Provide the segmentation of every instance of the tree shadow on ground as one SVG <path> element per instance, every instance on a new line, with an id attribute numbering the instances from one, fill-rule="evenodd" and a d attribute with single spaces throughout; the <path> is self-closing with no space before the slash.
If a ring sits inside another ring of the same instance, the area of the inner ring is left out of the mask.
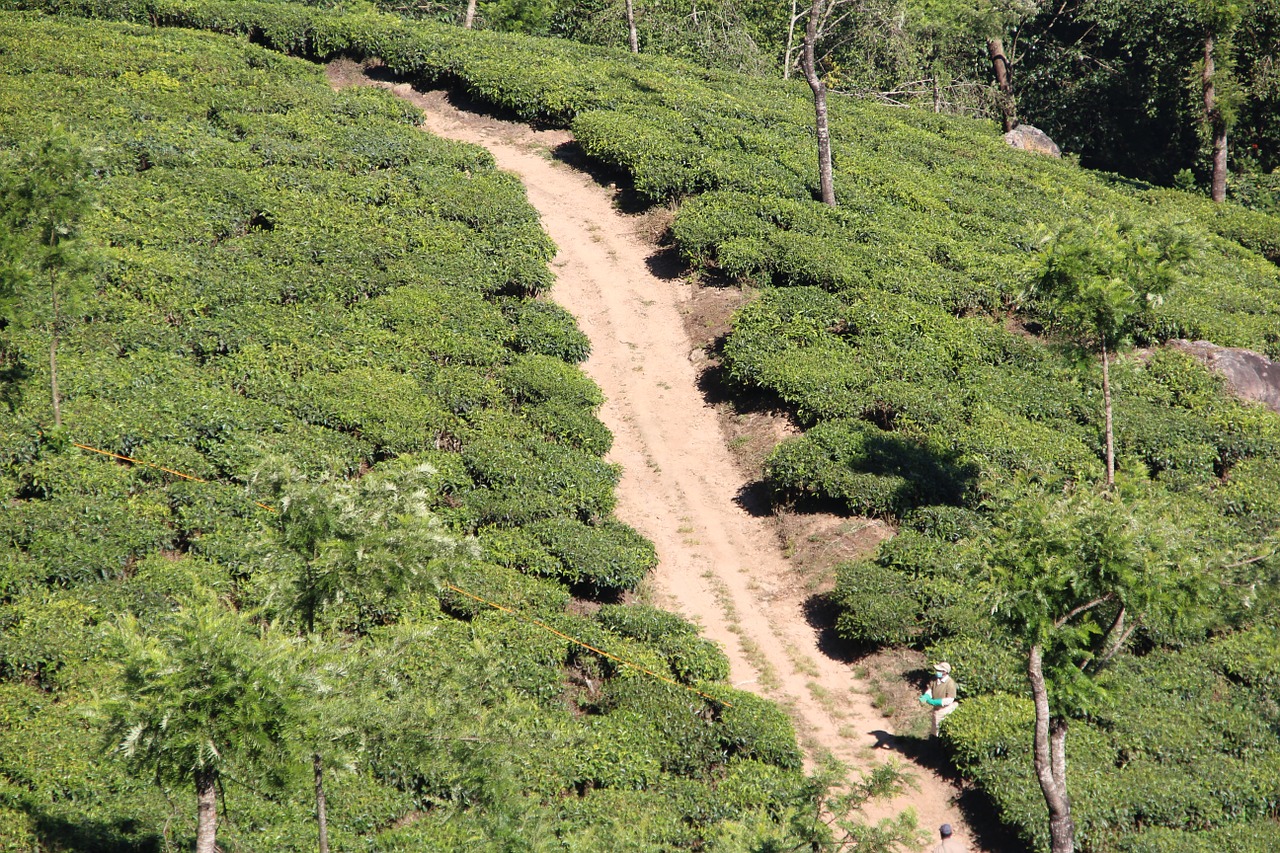
<path id="1" fill-rule="evenodd" d="M 1020 851 L 1026 849 L 1025 843 L 1015 832 L 1000 821 L 994 803 L 982 790 L 970 783 L 956 770 L 944 743 L 936 738 L 895 735 L 883 730 L 873 730 L 867 733 L 876 738 L 875 748 L 894 752 L 911 764 L 932 771 L 959 789 L 956 804 L 971 832 L 971 838 L 965 839 L 983 851 Z M 922 827 L 926 832 L 935 832 L 939 827 Z"/>
<path id="2" fill-rule="evenodd" d="M 967 780 L 956 768 L 944 742 L 936 738 L 891 733 L 880 728 L 866 732 L 877 740 L 873 748 L 894 752 L 910 765 L 932 772 L 948 782 L 959 791 L 956 804 L 972 834 L 968 841 L 981 850 L 1005 853 L 1027 849 L 1025 842 L 999 820 L 995 806 L 987 795 Z M 834 631 L 838 608 L 826 594 L 819 594 L 809 597 L 804 604 L 806 622 L 817 632 L 819 650 L 830 659 L 849 665 L 855 664 L 876 650 L 870 647 L 843 639 Z M 937 827 L 922 827 L 925 831 L 936 835 Z"/>
<path id="3" fill-rule="evenodd" d="M 682 278 L 688 269 L 676 246 L 668 245 L 648 256 L 645 261 L 646 267 L 653 276 L 663 281 L 676 281 Z"/>
<path id="4" fill-rule="evenodd" d="M 762 480 L 756 480 L 744 484 L 737 492 L 733 502 L 754 518 L 767 518 L 773 516 L 773 502 L 772 493 L 768 483 Z"/>

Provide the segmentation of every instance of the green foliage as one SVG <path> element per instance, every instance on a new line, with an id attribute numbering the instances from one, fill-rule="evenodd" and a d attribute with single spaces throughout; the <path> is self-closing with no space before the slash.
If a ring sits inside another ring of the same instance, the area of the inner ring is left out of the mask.
<path id="1" fill-rule="evenodd" d="M 837 586 L 831 597 L 841 608 L 835 626 L 842 636 L 862 643 L 877 644 L 905 643 L 912 639 L 923 604 L 915 595 L 911 579 L 898 572 L 867 561 L 843 567 L 838 574 Z"/>
<path id="2" fill-rule="evenodd" d="M 571 554 L 606 525 L 616 472 L 598 459 L 608 440 L 587 418 L 596 403 L 540 357 L 576 362 L 574 337 L 523 318 L 528 295 L 547 287 L 550 247 L 511 181 L 492 174 L 486 155 L 413 132 L 404 109 L 377 93 L 324 94 L 316 73 L 239 41 L 219 42 L 210 85 L 189 66 L 202 51 L 150 51 L 141 35 L 120 36 L 141 66 L 130 75 L 70 27 L 57 36 L 69 49 L 39 52 L 10 37 L 3 56 L 25 72 L 6 76 L 2 104 L 77 103 L 85 143 L 103 147 L 106 202 L 91 226 L 111 257 L 72 369 L 94 378 L 74 401 L 77 422 L 93 441 L 122 452 L 179 459 L 192 470 L 241 485 L 259 460 L 285 445 L 307 476 L 360 474 L 389 454 L 424 450 L 448 461 L 425 500 L 459 535 L 477 531 L 506 565 L 467 564 L 465 572 L 552 615 L 557 596 L 504 566 L 587 577 L 546 544 Z M 56 8 L 216 30 L 309 56 L 376 55 L 406 78 L 455 82 L 480 102 L 573 129 L 590 156 L 623 169 L 643 195 L 659 200 L 699 191 L 683 205 L 673 229 L 687 258 L 768 288 L 740 314 L 725 359 L 736 382 L 777 396 L 812 433 L 779 451 L 772 484 L 780 494 L 833 498 L 940 534 L 941 548 L 918 545 L 885 556 L 893 578 L 919 604 L 909 636 L 977 657 L 992 588 L 965 556 L 946 558 L 947 543 L 986 548 L 980 500 L 1017 472 L 1046 482 L 1097 477 L 1102 442 L 1093 370 L 1042 346 L 1005 309 L 1032 279 L 1036 230 L 1113 213 L 1153 230 L 1172 220 L 1201 248 L 1193 271 L 1131 325 L 1134 337 L 1153 343 L 1181 335 L 1276 353 L 1277 271 L 1269 260 L 1270 219 L 1212 213 L 1189 196 L 1103 182 L 1074 167 L 1009 151 L 981 124 L 850 101 L 833 105 L 837 179 L 850 203 L 834 212 L 812 202 L 808 104 L 801 88 L 539 40 L 412 24 L 361 9 L 341 13 L 291 4 L 181 0 L 119 3 L 73 2 Z M 1116 366 L 1121 474 L 1159 497 L 1202 553 L 1252 559 L 1272 498 L 1273 416 L 1229 401 L 1199 368 L 1160 356 Z M 80 461 L 36 430 L 26 403 L 0 421 L 4 486 L 22 512 L 1 522 L 22 556 L 4 564 L 6 591 L 127 576 L 141 556 L 172 545 L 213 562 L 244 595 L 268 595 L 243 488 L 219 486 L 219 498 L 199 498 L 154 472 L 102 487 L 155 512 L 152 523 L 105 542 L 84 573 L 49 568 L 36 544 L 76 519 Z M 637 850 L 700 843 L 707 789 L 681 793 L 724 757 L 725 741 L 693 706 L 633 691 L 639 677 L 601 665 L 602 696 L 579 703 L 612 732 L 641 732 L 597 761 L 559 826 L 591 850 L 590 821 L 617 827 Z M 525 705 L 501 735 L 519 731 L 509 757 L 437 729 L 417 730 L 417 758 L 393 748 L 406 725 L 385 727 L 382 783 L 440 814 L 388 835 L 493 839 L 554 823 L 500 773 L 475 771 L 562 740 Z M 502 668 L 481 652 L 457 672 L 514 691 L 542 710 L 563 695 L 565 649 L 541 645 L 449 592 L 445 606 L 511 654 Z M 1148 625 L 1143 640 L 1181 642 L 1267 613 L 1266 559 L 1230 569 L 1228 592 L 1199 626 Z M 997 762 L 970 771 L 1019 825 L 1027 780 Z M 1207 807 L 1203 788 L 1183 813 L 1156 774 L 1135 785 L 1171 820 Z M 558 768 L 566 755 L 549 749 L 535 777 L 543 797 L 577 788 Z M 387 383 L 421 406 L 422 422 L 375 389 L 338 394 L 349 379 Z M 1104 792 L 1118 753 L 1100 749 L 1076 790 Z M 40 381 L 36 342 L 28 335 L 5 344 Z M 1108 827 L 1133 827 L 1131 804 L 1099 809 Z M 37 125 L 25 106 L 5 128 L 10 142 Z M 678 660 L 625 640 L 657 672 Z M 1006 683 L 1002 667 L 975 674 L 975 689 Z M 653 711 L 664 722 L 649 729 L 615 714 Z M 427 625 L 450 641 L 423 649 L 446 658 L 460 635 Z M 430 601 L 420 600 L 398 617 L 428 620 Z M 770 837 L 742 816 L 741 837 Z M 967 697 L 954 730 L 980 707 Z M 57 505 L 33 527 L 36 501 Z M 69 74 L 88 81 L 60 100 Z M 516 528 L 546 522 L 542 538 Z M 372 226 L 350 237 L 343 222 Z M 388 404 L 386 428 L 370 422 Z"/>
<path id="3" fill-rule="evenodd" d="M 334 849 L 495 849 L 544 837 L 572 850 L 704 847 L 726 821 L 748 820 L 760 833 L 798 843 L 782 804 L 806 787 L 789 722 L 776 708 L 748 703 L 731 719 L 695 694 L 594 654 L 531 620 L 705 691 L 728 673 L 724 655 L 674 616 L 610 606 L 611 620 L 580 617 L 569 593 L 612 593 L 635 586 L 655 561 L 652 545 L 610 517 L 617 469 L 601 460 L 612 438 L 595 416 L 601 394 L 577 369 L 588 343 L 564 310 L 533 297 L 549 284 L 552 248 L 516 179 L 497 173 L 487 153 L 420 133 L 416 114 L 383 92 L 331 92 L 317 70 L 249 43 L 352 49 L 354 38 L 376 39 L 390 59 L 406 63 L 414 45 L 376 15 L 330 16 L 298 5 L 229 3 L 216 6 L 115 4 L 96 11 L 236 32 L 236 39 L 0 13 L 0 175 L 17 181 L 15 147 L 59 122 L 92 154 L 99 205 L 79 223 L 103 259 L 62 340 L 66 435 L 42 431 L 45 329 L 11 322 L 0 329 L 0 632 L 0 847 L 127 850 L 192 845 L 192 773 L 217 767 L 230 815 L 218 835 L 222 849 L 313 850 L 310 755 L 322 754 Z M 759 768 L 721 798 L 715 786 L 738 761 Z M 172 469 L 168 472 L 74 448 L 73 441 Z M 506 60 L 476 59 L 500 86 Z"/>
<path id="4" fill-rule="evenodd" d="M 653 645 L 663 654 L 674 675 L 684 683 L 712 682 L 723 681 L 729 677 L 729 662 L 723 651 L 714 643 L 699 636 L 697 627 L 674 614 L 643 605 L 605 605 L 593 616 L 599 623 L 615 633 Z"/>
<path id="5" fill-rule="evenodd" d="M 257 634 L 248 618 L 224 608 L 216 599 L 188 602 L 168 617 L 143 628 L 129 616 L 121 621 L 115 638 L 121 667 L 120 693 L 107 699 L 104 709 L 113 746 L 142 776 L 182 783 L 192 782 L 199 773 L 212 771 L 216 775 L 243 762 L 265 761 L 268 767 L 281 762 L 292 717 L 298 712 L 298 686 L 289 676 L 290 641 L 276 632 Z"/>
<path id="6" fill-rule="evenodd" d="M 566 583 L 601 592 L 632 589 L 657 562 L 653 546 L 628 526 L 615 521 L 606 521 L 598 525 L 589 525 L 569 518 L 549 518 L 528 523 L 517 531 L 497 531 L 482 540 L 490 559 L 497 563 L 533 573 L 557 578 Z"/>
<path id="7" fill-rule="evenodd" d="M 1109 218 L 1100 221 L 1071 223 L 1055 235 L 1044 251 L 1042 268 L 1029 296 L 1052 324 L 1089 349 L 1101 348 L 1114 352 L 1143 312 L 1149 312 L 1174 282 L 1179 267 L 1192 253 L 1183 236 L 1168 227 L 1149 236 L 1136 232 L 1133 223 Z"/>
<path id="8" fill-rule="evenodd" d="M 1023 112 L 1067 149 L 1079 152 L 1086 165 L 1168 185 L 1182 169 L 1205 184 L 1210 170 L 1210 150 L 1204 139 L 1204 108 L 1199 76 L 1206 34 L 1215 34 L 1215 86 L 1233 120 L 1230 144 L 1230 167 L 1244 178 L 1271 172 L 1280 164 L 1276 140 L 1274 65 L 1280 9 L 1274 2 L 1202 3 L 1179 0 L 1103 0 L 1062 9 L 1046 8 L 1019 31 L 1020 56 L 1014 78 Z"/>
<path id="9" fill-rule="evenodd" d="M 972 469 L 947 458 L 952 454 L 933 452 L 926 442 L 883 430 L 873 425 L 857 421 L 827 421 L 812 429 L 801 438 L 790 440 L 779 446 L 766 462 L 766 475 L 772 480 L 786 485 L 786 492 L 800 496 L 811 494 L 839 499 L 853 511 L 866 515 L 896 515 L 909 508 L 928 503 L 959 503 L 972 487 Z"/>

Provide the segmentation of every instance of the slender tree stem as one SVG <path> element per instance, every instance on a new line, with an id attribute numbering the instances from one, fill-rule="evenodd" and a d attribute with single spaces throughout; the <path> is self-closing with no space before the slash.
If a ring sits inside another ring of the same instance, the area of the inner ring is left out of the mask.
<path id="1" fill-rule="evenodd" d="M 217 770 L 205 768 L 197 771 L 195 777 L 198 807 L 197 838 L 195 853 L 216 853 L 217 809 Z"/>
<path id="2" fill-rule="evenodd" d="M 815 109 L 815 123 L 818 146 L 819 176 L 821 201 L 832 207 L 836 206 L 834 187 L 831 149 L 825 84 L 817 73 L 816 62 L 816 43 L 818 39 L 819 23 L 824 14 L 825 0 L 813 0 L 807 23 L 803 46 L 802 63 L 804 74 L 813 94 Z"/>
<path id="3" fill-rule="evenodd" d="M 1051 853 L 1074 853 L 1074 826 L 1066 784 L 1066 766 L 1065 745 L 1067 730 L 1066 720 L 1053 718 L 1050 713 L 1046 682 L 1043 671 L 1043 649 L 1037 644 L 1031 647 L 1028 657 L 1028 678 L 1032 689 L 1035 711 L 1033 746 L 1034 768 L 1049 812 L 1051 845 Z"/>
<path id="4" fill-rule="evenodd" d="M 323 782 L 323 767 L 321 755 L 317 752 L 313 754 L 313 766 L 315 787 L 316 809 L 319 840 L 318 848 L 320 853 L 329 853 L 329 843 L 327 827 L 327 815 L 326 800 Z"/>
<path id="5" fill-rule="evenodd" d="M 1227 132 L 1225 116 L 1217 103 L 1214 78 L 1216 71 L 1214 54 L 1215 40 L 1212 35 L 1205 35 L 1203 47 L 1203 61 L 1202 80 L 1205 120 L 1209 124 L 1213 139 L 1213 165 L 1211 187 L 1211 199 L 1217 203 L 1225 202 L 1226 190 L 1227 150 Z"/>
<path id="6" fill-rule="evenodd" d="M 793 56 L 795 28 L 799 17 L 797 6 L 798 0 L 791 0 L 791 10 L 784 56 L 783 79 L 790 79 L 791 72 L 794 62 Z"/>
<path id="7" fill-rule="evenodd" d="M 61 320 L 59 307 L 56 272 L 50 270 L 50 290 L 53 316 L 52 321 L 50 353 L 50 371 L 52 404 L 54 415 L 55 427 L 60 428 L 62 424 L 61 418 L 60 399 L 57 372 L 57 352 L 59 341 Z"/>
<path id="8" fill-rule="evenodd" d="M 1109 490 L 1114 488 L 1115 465 L 1112 408 L 1109 379 L 1109 359 L 1105 339 L 1104 339 L 1101 346 L 1102 350 L 1102 366 L 1105 424 L 1106 468 L 1106 484 Z"/>
<path id="9" fill-rule="evenodd" d="M 626 0 L 625 5 L 626 21 L 627 21 L 630 51 L 634 54 L 638 54 L 638 34 L 635 21 L 634 6 L 633 0 Z"/>
<path id="10" fill-rule="evenodd" d="M 1009 62 L 1005 54 L 1002 39 L 998 37 L 993 37 L 987 41 L 988 53 L 999 93 L 998 98 L 1002 116 L 1002 124 L 1004 132 L 1009 132 L 1017 126 L 1016 109 L 1011 86 L 1009 71 Z"/>

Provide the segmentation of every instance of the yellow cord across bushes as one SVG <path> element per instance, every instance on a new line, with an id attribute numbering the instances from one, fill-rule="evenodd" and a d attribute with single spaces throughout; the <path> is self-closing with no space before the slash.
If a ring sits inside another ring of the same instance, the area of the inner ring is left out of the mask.
<path id="1" fill-rule="evenodd" d="M 732 707 L 732 703 L 701 691 L 577 639 L 554 628 L 537 619 L 464 590 L 451 583 L 446 583 L 445 587 L 464 596 L 534 625 L 558 637 L 609 659 L 726 707 Z M 189 481 L 206 484 L 210 481 L 166 467 L 90 446 L 73 442 L 74 446 L 83 450 L 161 471 Z M 254 505 L 276 514 L 276 508 L 254 500 Z"/>
<path id="2" fill-rule="evenodd" d="M 210 481 L 155 464 L 135 459 L 130 457 L 78 443 L 72 442 L 74 446 L 84 450 L 162 471 L 187 480 L 209 485 Z M 256 506 L 274 513 L 278 511 L 272 507 L 262 503 L 253 501 Z"/>

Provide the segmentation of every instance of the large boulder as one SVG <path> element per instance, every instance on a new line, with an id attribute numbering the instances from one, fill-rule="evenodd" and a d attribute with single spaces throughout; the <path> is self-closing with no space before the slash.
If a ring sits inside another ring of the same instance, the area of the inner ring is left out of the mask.
<path id="1" fill-rule="evenodd" d="M 1258 353 L 1246 349 L 1221 347 L 1206 341 L 1191 341 L 1178 339 L 1167 342 L 1169 347 L 1191 355 L 1225 378 L 1228 387 L 1238 398 L 1261 403 L 1280 414 L 1280 362 L 1273 361 Z"/>
<path id="2" fill-rule="evenodd" d="M 1046 155 L 1056 158 L 1061 158 L 1061 151 L 1058 145 L 1045 133 L 1032 125 L 1024 124 L 1019 124 L 1004 135 L 1004 140 L 1012 147 Z"/>

